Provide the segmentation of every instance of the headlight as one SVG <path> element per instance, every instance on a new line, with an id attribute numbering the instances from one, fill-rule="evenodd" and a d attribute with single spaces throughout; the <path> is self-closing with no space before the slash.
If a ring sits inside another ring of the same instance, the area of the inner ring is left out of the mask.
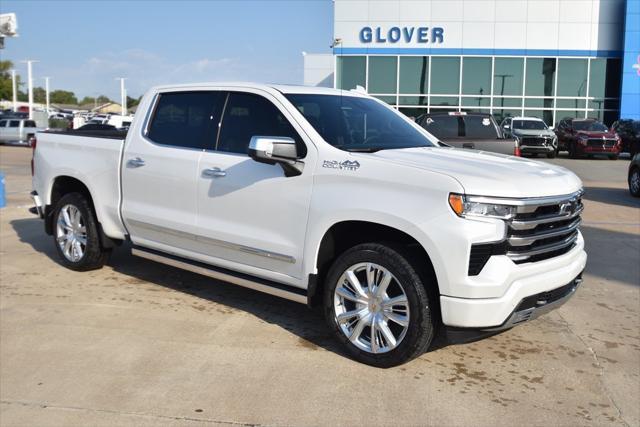
<path id="1" fill-rule="evenodd" d="M 507 220 L 513 218 L 516 213 L 516 206 L 482 202 L 480 197 L 460 195 L 462 194 L 451 193 L 449 196 L 449 204 L 452 209 L 458 216 L 463 217 L 471 216 L 482 217 L 497 218 Z"/>

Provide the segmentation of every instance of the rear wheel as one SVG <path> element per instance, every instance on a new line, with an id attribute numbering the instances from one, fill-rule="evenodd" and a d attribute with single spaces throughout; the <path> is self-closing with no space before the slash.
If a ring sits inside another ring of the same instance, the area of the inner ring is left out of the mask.
<path id="1" fill-rule="evenodd" d="M 71 193 L 62 197 L 58 202 L 54 211 L 54 239 L 56 248 L 64 265 L 73 270 L 84 271 L 101 268 L 107 260 L 110 252 L 101 248 L 98 226 L 93 209 L 85 196 L 79 193 Z"/>
<path id="2" fill-rule="evenodd" d="M 324 308 L 326 321 L 338 339 L 344 344 L 351 355 L 360 362 L 379 367 L 392 367 L 403 363 L 425 352 L 434 337 L 434 324 L 430 302 L 422 279 L 400 250 L 376 243 L 357 245 L 341 255 L 333 264 L 327 276 L 324 299 Z"/>

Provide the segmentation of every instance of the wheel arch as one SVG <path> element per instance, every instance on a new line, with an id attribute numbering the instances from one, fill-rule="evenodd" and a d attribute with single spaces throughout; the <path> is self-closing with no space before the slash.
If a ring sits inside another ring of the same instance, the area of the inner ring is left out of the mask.
<path id="1" fill-rule="evenodd" d="M 321 303 L 326 275 L 331 265 L 335 259 L 351 247 L 364 243 L 386 243 L 401 249 L 404 255 L 409 257 L 412 263 L 425 282 L 434 285 L 426 287 L 433 304 L 439 305 L 439 289 L 437 277 L 432 259 L 423 245 L 414 237 L 399 228 L 367 220 L 344 220 L 335 223 L 328 228 L 321 239 L 314 257 L 314 265 L 317 273 L 311 275 L 308 290 L 309 306 L 316 306 Z"/>

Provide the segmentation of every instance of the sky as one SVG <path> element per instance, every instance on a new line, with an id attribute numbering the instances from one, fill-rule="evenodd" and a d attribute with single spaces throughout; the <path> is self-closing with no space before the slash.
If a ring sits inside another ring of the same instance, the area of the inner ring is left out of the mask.
<path id="1" fill-rule="evenodd" d="M 51 89 L 73 90 L 79 98 L 104 94 L 115 100 L 120 100 L 120 84 L 116 77 L 126 77 L 127 95 L 138 98 L 152 85 L 209 81 L 250 81 L 301 84 L 303 80 L 303 51 L 314 53 L 329 53 L 333 29 L 333 6 L 331 0 L 276 0 L 126 1 L 81 0 L 73 1 L 41 0 L 0 0 L 0 13 L 16 13 L 19 37 L 5 39 L 5 49 L 0 51 L 1 60 L 12 60 L 19 74 L 26 81 L 26 64 L 19 62 L 25 59 L 35 59 L 41 61 L 33 65 L 34 86 L 44 86 L 44 76 L 49 76 Z"/>

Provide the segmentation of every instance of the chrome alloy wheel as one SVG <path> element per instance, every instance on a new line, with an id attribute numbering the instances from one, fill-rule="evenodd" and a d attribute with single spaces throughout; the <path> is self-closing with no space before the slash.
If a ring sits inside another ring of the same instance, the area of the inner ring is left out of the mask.
<path id="1" fill-rule="evenodd" d="M 59 213 L 56 228 L 56 240 L 62 252 L 66 259 L 72 262 L 78 262 L 84 255 L 87 243 L 87 232 L 85 223 L 81 213 L 76 206 L 70 204 L 64 206 Z"/>
<path id="2" fill-rule="evenodd" d="M 374 263 L 358 263 L 348 268 L 341 276 L 334 292 L 334 302 L 335 320 L 343 333 L 356 347 L 370 353 L 385 353 L 394 349 L 401 343 L 408 329 L 410 318 L 408 298 L 400 282 L 386 268 Z"/>
<path id="3" fill-rule="evenodd" d="M 640 170 L 636 168 L 631 175 L 630 180 L 630 186 L 632 193 L 637 194 L 640 192 Z"/>

